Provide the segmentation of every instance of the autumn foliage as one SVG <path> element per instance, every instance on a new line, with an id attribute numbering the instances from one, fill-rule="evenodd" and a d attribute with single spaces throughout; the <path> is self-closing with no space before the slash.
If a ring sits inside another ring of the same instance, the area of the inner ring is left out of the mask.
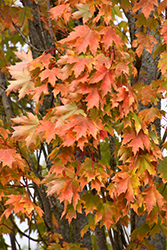
<path id="1" fill-rule="evenodd" d="M 5 50 L 0 52 L 4 58 L 4 64 L 1 69 L 8 79 L 6 94 L 12 101 L 14 113 L 10 120 L 0 119 L 0 194 L 2 210 L 0 218 L 1 232 L 10 234 L 13 226 L 14 215 L 22 221 L 26 220 L 37 225 L 43 222 L 45 210 L 40 204 L 36 191 L 31 194 L 31 185 L 40 188 L 42 185 L 47 193 L 47 197 L 52 207 L 57 199 L 65 206 L 61 218 L 66 217 L 69 223 L 77 218 L 77 214 L 84 212 L 89 219 L 87 224 L 80 232 L 82 238 L 89 229 L 92 235 L 97 225 L 103 226 L 107 234 L 112 230 L 117 230 L 117 222 L 121 223 L 125 228 L 130 226 L 130 211 L 134 212 L 136 216 L 145 215 L 145 220 L 141 226 L 132 231 L 129 243 L 126 249 L 155 249 L 148 240 L 148 235 L 153 237 L 161 231 L 166 237 L 167 231 L 167 159 L 161 154 L 167 145 L 160 137 L 160 126 L 159 119 L 165 118 L 165 113 L 159 106 L 160 99 L 166 99 L 167 55 L 166 49 L 167 37 L 167 22 L 165 16 L 166 0 L 160 3 L 156 0 L 143 0 L 139 1 L 117 0 L 94 1 L 90 0 L 59 0 L 48 10 L 45 1 L 39 5 L 38 1 L 33 2 L 40 6 L 38 10 L 46 32 L 55 34 L 53 48 L 44 51 L 36 58 L 32 57 L 31 46 L 26 54 L 24 50 L 12 52 L 13 64 L 9 61 Z M 13 34 L 19 34 L 12 22 L 20 28 L 24 18 L 32 20 L 32 13 L 27 6 L 28 15 L 23 16 L 23 8 L 1 3 L 1 31 Z M 59 227 L 56 218 L 52 216 L 52 230 L 42 229 L 43 235 L 38 238 L 45 249 L 81 249 L 81 245 L 62 241 L 62 236 L 53 229 Z M 139 72 L 135 63 L 138 58 L 142 59 L 143 52 L 150 53 L 151 60 L 157 62 L 157 75 L 151 75 L 150 84 L 145 83 L 147 67 Z M 128 13 L 135 19 L 134 40 L 130 43 L 130 32 L 127 19 Z M 111 137 L 115 139 L 114 157 L 115 161 L 114 167 L 110 160 L 111 155 L 110 142 Z M 52 104 L 42 113 L 41 108 L 48 97 L 52 96 Z M 24 110 L 16 107 L 17 103 L 22 103 Z M 61 33 L 61 39 L 55 35 Z M 46 159 L 40 162 L 40 156 Z M 27 30 L 26 23 L 23 32 Z M 117 17 L 122 18 L 120 22 Z"/>

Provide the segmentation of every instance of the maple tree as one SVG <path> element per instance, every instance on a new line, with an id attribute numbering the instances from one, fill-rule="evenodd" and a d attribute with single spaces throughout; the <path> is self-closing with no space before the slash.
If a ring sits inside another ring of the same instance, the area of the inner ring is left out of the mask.
<path id="1" fill-rule="evenodd" d="M 167 223 L 167 158 L 163 154 L 163 150 L 167 148 L 166 138 L 167 132 L 160 136 L 161 126 L 160 120 L 166 120 L 165 111 L 161 109 L 160 100 L 166 99 L 167 57 L 166 49 L 167 39 L 167 1 L 149 0 L 70 0 L 62 1 L 22 0 L 20 7 L 13 0 L 0 2 L 0 37 L 1 41 L 0 74 L 0 179 L 0 248 L 8 249 L 2 235 L 9 234 L 13 250 L 22 248 L 16 238 L 16 234 L 29 239 L 29 250 L 32 241 L 37 242 L 40 249 L 92 249 L 96 250 L 109 249 L 117 250 L 126 249 L 166 249 Z M 15 220 L 27 222 L 28 230 L 22 231 Z M 26 43 L 29 47 L 27 52 L 19 47 Z M 36 239 L 31 236 L 31 231 L 36 231 Z"/>

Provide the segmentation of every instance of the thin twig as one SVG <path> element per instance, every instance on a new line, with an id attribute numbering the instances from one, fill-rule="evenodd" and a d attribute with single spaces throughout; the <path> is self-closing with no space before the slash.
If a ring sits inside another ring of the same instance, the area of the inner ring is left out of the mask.
<path id="1" fill-rule="evenodd" d="M 13 219 L 11 215 L 10 214 L 9 218 L 13 225 L 17 230 L 19 233 L 33 241 L 37 242 L 41 241 L 39 239 L 35 239 L 31 237 L 30 237 L 26 234 L 20 230 L 20 229 L 16 224 Z M 5 207 L 2 201 L 1 200 L 1 204 L 5 212 Z M 11 230 L 12 233 L 14 231 L 10 228 L 5 224 L 3 224 Z"/>
<path id="2" fill-rule="evenodd" d="M 30 43 L 23 33 L 21 31 L 17 25 L 12 21 L 12 23 L 14 27 L 18 32 L 26 43 L 32 48 L 38 52 L 41 52 L 42 54 L 43 50 L 40 50 Z"/>
<path id="3" fill-rule="evenodd" d="M 34 212 L 33 211 L 35 225 L 38 232 L 39 237 L 40 237 L 42 242 L 47 246 L 48 246 L 48 245 L 44 239 L 43 239 L 41 234 L 37 223 L 36 224 L 36 220 Z"/>
<path id="4" fill-rule="evenodd" d="M 15 239 L 15 240 L 19 248 L 19 250 L 21 250 L 21 247 L 16 238 Z"/>

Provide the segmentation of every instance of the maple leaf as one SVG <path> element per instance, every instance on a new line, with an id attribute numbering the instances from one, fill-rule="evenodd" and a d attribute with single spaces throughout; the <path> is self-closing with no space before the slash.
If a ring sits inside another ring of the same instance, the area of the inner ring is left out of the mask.
<path id="1" fill-rule="evenodd" d="M 36 138 L 35 133 L 36 129 L 38 126 L 40 124 L 38 119 L 37 116 L 36 116 L 31 113 L 28 113 L 27 111 L 27 118 L 26 116 L 22 116 L 11 119 L 13 120 L 15 124 L 21 124 L 18 126 L 13 127 L 14 131 L 13 133 L 13 137 L 15 137 L 19 139 L 21 138 L 25 138 L 27 147 L 29 147 L 31 143 L 35 143 L 36 142 Z"/>
<path id="2" fill-rule="evenodd" d="M 46 52 L 43 52 L 42 55 L 36 58 L 30 62 L 28 64 L 28 68 L 31 70 L 33 70 L 37 68 L 41 69 L 41 70 L 45 68 L 48 68 L 51 62 L 51 59 L 53 59 L 53 57 L 50 53 L 46 54 Z"/>
<path id="3" fill-rule="evenodd" d="M 140 2 L 136 3 L 134 3 L 134 6 L 132 8 L 132 12 L 134 13 L 140 9 L 141 8 L 142 8 L 142 12 L 145 16 L 147 19 L 149 16 L 151 11 L 154 10 L 154 5 L 157 6 L 157 0 L 150 0 L 144 1 L 146 0 L 141 0 Z"/>
<path id="4" fill-rule="evenodd" d="M 161 53 L 161 58 L 158 63 L 158 66 L 162 73 L 162 74 L 166 74 L 167 68 L 167 51 L 165 51 Z"/>
<path id="5" fill-rule="evenodd" d="M 73 130 L 72 131 L 76 133 L 76 140 L 80 138 L 82 136 L 91 135 L 96 139 L 97 134 L 99 130 L 99 126 L 97 125 L 93 119 L 86 117 L 85 117 L 81 115 L 76 115 L 74 116 L 73 117 L 73 121 L 70 117 L 70 121 L 64 126 L 64 130 L 67 130 L 73 128 Z"/>
<path id="6" fill-rule="evenodd" d="M 66 24 L 68 22 L 71 16 L 71 9 L 69 4 L 62 4 L 60 5 L 59 5 L 55 7 L 54 7 L 49 10 L 48 11 L 50 15 L 51 19 L 55 19 L 56 21 L 60 18 L 63 18 Z"/>
<path id="7" fill-rule="evenodd" d="M 24 170 L 24 163 L 22 159 L 18 153 L 17 155 L 17 152 L 13 149 L 7 148 L 9 149 L 0 149 L 0 153 L 2 162 L 3 163 L 3 167 L 7 165 L 8 166 L 11 168 L 14 168 L 15 165 L 19 167 L 22 170 Z"/>
<path id="8" fill-rule="evenodd" d="M 159 109 L 155 107 L 151 107 L 150 109 L 145 109 L 141 111 L 140 110 L 139 117 L 144 120 L 146 124 L 150 124 L 148 123 L 153 122 L 157 119 L 160 119 L 161 117 L 161 113 Z"/>
<path id="9" fill-rule="evenodd" d="M 77 19 L 82 18 L 83 24 L 85 24 L 92 15 L 94 12 L 95 11 L 93 7 L 91 10 L 89 9 L 90 7 L 89 5 L 80 3 L 76 5 L 76 6 L 78 10 L 79 11 L 75 11 L 72 16 L 74 18 L 72 19 Z"/>
<path id="10" fill-rule="evenodd" d="M 9 93 L 12 91 L 17 91 L 21 86 L 22 88 L 20 92 L 20 100 L 26 93 L 26 91 L 34 87 L 34 85 L 31 81 L 31 76 L 28 70 L 28 64 L 33 60 L 31 51 L 29 50 L 30 51 L 26 54 L 24 51 L 18 52 L 14 52 L 19 59 L 23 61 L 21 62 L 19 62 L 14 65 L 9 66 L 8 69 L 13 78 L 17 79 L 15 80 L 17 81 L 10 81 L 8 82 L 12 84 L 7 88 L 7 93 Z"/>
<path id="11" fill-rule="evenodd" d="M 141 148 L 143 151 L 144 149 L 144 145 L 148 151 L 149 149 L 150 151 L 150 140 L 148 139 L 148 135 L 144 134 L 144 133 L 141 129 L 138 134 L 133 130 L 129 130 L 128 132 L 124 133 L 123 138 L 123 139 L 122 143 L 124 144 L 128 143 L 128 147 L 132 147 L 132 150 L 135 155 L 139 150 Z"/>
<path id="12" fill-rule="evenodd" d="M 92 69 L 92 65 L 94 61 L 93 57 L 90 55 L 86 56 L 82 55 L 77 56 L 79 57 L 75 57 L 69 56 L 67 62 L 71 64 L 72 63 L 77 63 L 73 66 L 72 70 L 73 70 L 76 77 L 76 78 L 84 71 L 85 65 L 87 70 L 90 73 Z"/>
<path id="13" fill-rule="evenodd" d="M 45 95 L 49 94 L 47 83 L 45 84 L 44 84 L 41 86 L 37 87 L 29 92 L 33 95 L 33 98 L 36 102 L 37 104 L 38 102 L 41 103 L 42 102 L 42 98 L 39 102 L 40 96 L 41 98 L 42 93 Z"/>
<path id="14" fill-rule="evenodd" d="M 139 240 L 143 240 L 146 236 L 150 230 L 150 228 L 147 223 L 143 223 L 141 226 L 133 231 L 131 237 L 132 235 L 132 240 L 135 240 L 136 238 L 136 236 Z M 136 248 L 133 249 L 138 250 L 142 248 L 138 248 L 136 244 Z M 151 250 L 153 250 L 156 248 L 150 248 L 152 249 L 148 248 Z"/>
<path id="15" fill-rule="evenodd" d="M 121 39 L 116 33 L 113 27 L 111 26 L 106 26 L 108 27 L 104 27 L 100 32 L 101 35 L 103 35 L 102 42 L 103 43 L 104 43 L 105 50 L 108 50 L 109 47 L 113 45 L 113 40 L 116 46 L 122 45 L 122 41 Z"/>
<path id="16" fill-rule="evenodd" d="M 119 62 L 116 66 L 115 70 L 115 74 L 118 76 L 122 74 L 122 72 L 126 72 L 124 73 L 129 74 L 129 67 L 127 62 Z"/>
<path id="17" fill-rule="evenodd" d="M 29 218 L 31 218 L 32 212 L 35 208 L 39 214 L 39 216 L 42 216 L 43 212 L 40 207 L 36 206 L 30 199 L 29 197 L 25 196 L 22 197 L 21 195 L 10 195 L 8 200 L 6 201 L 5 205 L 11 205 L 5 211 L 2 215 L 1 218 L 5 215 L 7 219 L 12 211 L 12 209 L 15 213 L 19 213 L 21 210 L 21 212 L 26 214 Z"/>
<path id="18" fill-rule="evenodd" d="M 32 82 L 30 73 L 28 68 L 28 64 L 33 60 L 31 51 L 30 50 L 27 54 L 23 51 L 19 52 L 15 52 L 16 56 L 20 59 L 22 60 L 22 62 L 16 63 L 16 65 L 8 67 L 10 74 L 11 72 L 12 77 L 16 79 L 15 81 L 9 81 L 10 84 L 7 89 L 7 94 L 8 94 L 12 91 L 16 92 L 17 90 L 21 88 L 21 89 L 19 92 L 19 99 L 20 99 L 25 96 L 28 92 L 29 90 L 34 88 L 34 83 Z"/>
<path id="19" fill-rule="evenodd" d="M 75 209 L 80 197 L 79 196 L 78 192 L 82 191 L 80 189 L 80 187 L 77 178 L 78 177 L 73 177 L 75 178 L 62 178 L 56 179 L 52 181 L 48 184 L 48 195 L 57 194 L 59 197 L 60 202 L 65 201 L 71 203 L 73 199 L 73 205 Z"/>
<path id="20" fill-rule="evenodd" d="M 112 99 L 112 107 L 119 107 L 120 116 L 122 117 L 127 115 L 130 111 L 134 112 L 134 109 L 137 103 L 136 97 L 132 91 L 131 88 L 127 87 L 123 87 L 121 88 L 117 88 L 117 90 L 118 92 L 116 97 Z"/>
<path id="21" fill-rule="evenodd" d="M 66 38 L 61 40 L 60 43 L 62 44 L 69 43 L 73 45 L 76 49 L 76 53 L 78 54 L 82 53 L 86 53 L 86 51 L 89 45 L 89 50 L 91 51 L 93 55 L 95 55 L 98 47 L 99 47 L 99 37 L 100 37 L 97 31 L 91 29 L 86 25 L 81 26 L 83 27 L 79 26 L 75 27 L 73 32 L 71 32 L 69 36 Z"/>
<path id="22" fill-rule="evenodd" d="M 41 81 L 42 81 L 47 78 L 48 78 L 48 82 L 51 83 L 51 84 L 54 88 L 55 84 L 55 80 L 56 82 L 57 78 L 55 78 L 60 76 L 60 72 L 59 74 L 60 70 L 57 68 L 53 68 L 51 69 L 46 69 L 39 74 L 40 78 L 41 76 Z"/>
<path id="23" fill-rule="evenodd" d="M 97 66 L 97 71 L 95 72 L 90 80 L 90 83 L 97 83 L 102 80 L 102 82 L 100 88 L 102 95 L 103 98 L 108 92 L 108 91 L 111 92 L 111 88 L 114 82 L 114 74 L 113 70 L 111 70 L 107 69 L 105 66 Z"/>
<path id="24" fill-rule="evenodd" d="M 162 27 L 161 31 L 162 35 L 163 38 L 165 43 L 167 43 L 167 21 L 165 21 L 162 26 Z"/>
<path id="25" fill-rule="evenodd" d="M 106 25 L 109 25 L 111 20 L 112 20 L 112 15 L 111 15 L 113 7 L 111 4 L 111 2 L 107 2 L 106 0 L 106 4 L 102 4 L 99 9 L 99 14 L 98 12 L 97 19 L 94 21 L 98 22 L 96 21 L 100 20 L 101 16 L 104 18 L 104 23 L 105 21 Z"/>
<path id="26" fill-rule="evenodd" d="M 55 137 L 55 124 L 52 122 L 48 120 L 43 120 L 39 122 L 41 123 L 40 124 L 36 129 L 35 135 L 36 134 L 42 133 L 40 134 L 43 134 L 39 136 L 41 137 L 42 135 L 42 138 L 46 140 L 47 143 L 50 143 L 52 139 L 56 138 Z"/>
<path id="27" fill-rule="evenodd" d="M 81 85 L 81 86 L 77 92 L 79 93 L 88 94 L 88 95 L 85 100 L 87 103 L 88 110 L 92 108 L 94 106 L 98 108 L 99 108 L 99 106 L 100 96 L 98 91 L 98 87 L 97 85 L 93 85 L 89 86 L 85 84 L 86 85 Z"/>
<path id="28" fill-rule="evenodd" d="M 148 171 L 148 173 L 152 175 L 156 175 L 156 169 L 154 163 L 149 154 L 147 154 L 139 156 L 135 164 L 134 169 L 135 169 L 139 172 L 137 173 L 143 175 L 143 173 L 146 177 L 146 173 L 144 172 Z M 148 184 L 147 182 L 145 185 Z"/>
<path id="29" fill-rule="evenodd" d="M 57 116 L 61 116 L 61 120 L 65 120 L 66 119 L 72 115 L 78 114 L 82 114 L 83 116 L 87 116 L 86 115 L 83 110 L 78 108 L 75 102 L 73 103 L 71 103 L 64 105 L 56 107 L 56 114 Z"/>
<path id="30" fill-rule="evenodd" d="M 144 105 L 148 105 L 149 102 L 152 102 L 152 99 L 156 97 L 156 94 L 153 88 L 149 85 L 144 85 L 143 87 L 142 85 L 141 92 L 141 98 L 142 102 Z"/>
<path id="31" fill-rule="evenodd" d="M 12 7 L 8 5 L 4 4 L 6 5 L 1 6 L 1 11 L 3 14 L 2 28 L 3 27 L 8 27 L 11 32 L 12 30 L 12 20 L 19 21 L 19 17 L 18 12 L 22 11 L 20 10 L 22 9 L 19 9 L 13 6 Z"/>
<path id="32" fill-rule="evenodd" d="M 101 201 L 100 197 L 98 196 L 93 195 L 89 193 L 85 193 L 87 194 L 83 194 L 83 196 L 81 198 L 84 204 L 85 209 L 86 208 L 85 212 L 87 213 L 85 214 L 92 213 L 93 213 L 94 209 L 95 211 L 98 205 Z"/>
<path id="33" fill-rule="evenodd" d="M 12 77 L 16 79 L 15 81 L 9 81 L 10 85 L 8 87 L 6 91 L 8 95 L 11 91 L 12 91 L 16 92 L 19 88 L 19 99 L 23 98 L 30 90 L 34 88 L 34 84 L 32 80 L 31 79 L 31 75 L 28 69 L 26 68 L 19 71 L 14 71 L 12 68 L 12 72 L 9 68 L 10 74 L 11 72 Z"/>
<path id="34" fill-rule="evenodd" d="M 133 46 L 136 47 L 137 47 L 138 44 L 138 48 L 136 50 L 137 55 L 140 57 L 142 53 L 144 48 L 146 48 L 146 49 L 150 54 L 152 53 L 152 49 L 155 43 L 156 45 L 157 43 L 157 42 L 154 36 L 146 34 L 144 32 L 140 32 L 136 34 L 137 38 L 138 39 L 133 41 Z"/>
<path id="35" fill-rule="evenodd" d="M 155 187 L 153 183 L 151 186 L 144 191 L 145 196 L 144 201 L 144 202 L 146 205 L 146 207 L 149 214 L 151 210 L 152 210 L 154 206 L 157 206 L 157 202 L 160 209 L 161 211 L 162 209 L 162 208 L 166 202 L 166 200 L 164 198 Z"/>
<path id="36" fill-rule="evenodd" d="M 22 62 L 16 63 L 16 65 L 8 67 L 11 71 L 18 69 L 19 70 L 20 68 L 24 69 L 22 68 L 28 67 L 29 63 L 33 61 L 32 53 L 30 49 L 28 52 L 29 53 L 25 53 L 23 49 L 21 52 L 17 51 L 19 52 L 14 52 L 15 54 Z"/>
<path id="37" fill-rule="evenodd" d="M 120 217 L 119 211 L 115 209 L 114 204 L 111 204 L 113 203 L 107 201 L 106 203 L 102 203 L 98 205 L 96 214 L 95 215 L 95 223 L 100 222 L 98 221 L 102 221 L 102 225 L 105 225 L 108 229 L 111 228 L 111 225 L 116 223 L 121 216 Z"/>
<path id="38" fill-rule="evenodd" d="M 116 187 L 116 191 L 119 196 L 122 193 L 124 193 L 128 203 L 133 202 L 135 197 L 138 193 L 138 191 L 137 193 L 140 184 L 138 176 L 136 175 L 134 171 L 133 170 L 129 176 L 129 173 L 124 171 L 119 173 L 113 178 L 113 182 L 115 182 Z M 113 189 L 108 188 L 109 192 L 113 197 L 112 191 L 113 193 Z"/>
<path id="39" fill-rule="evenodd" d="M 157 8 L 159 16 L 163 11 L 164 11 L 167 5 L 167 0 L 165 0 L 159 3 Z"/>

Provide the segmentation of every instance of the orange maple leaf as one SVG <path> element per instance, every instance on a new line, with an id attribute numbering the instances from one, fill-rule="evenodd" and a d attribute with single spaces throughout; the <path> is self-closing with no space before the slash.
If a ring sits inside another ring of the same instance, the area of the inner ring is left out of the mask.
<path id="1" fill-rule="evenodd" d="M 146 50 L 150 53 L 152 53 L 152 51 L 154 44 L 157 44 L 157 41 L 153 35 L 149 35 L 144 33 L 145 32 L 140 32 L 136 34 L 136 35 L 138 39 L 133 41 L 133 46 L 136 48 L 138 44 L 138 48 L 136 50 L 136 52 L 138 55 L 140 57 L 142 53 L 144 48 L 146 48 Z"/>
<path id="2" fill-rule="evenodd" d="M 21 170 L 24 170 L 24 167 L 25 165 L 22 159 L 18 153 L 13 149 L 8 148 L 6 149 L 0 149 L 1 160 L 3 165 L 3 167 L 7 165 L 8 166 L 11 168 L 14 168 L 18 166 Z"/>
<path id="3" fill-rule="evenodd" d="M 31 218 L 32 212 L 35 208 L 40 216 L 42 216 L 43 212 L 40 207 L 36 206 L 30 199 L 29 197 L 25 196 L 22 197 L 21 195 L 10 195 L 8 200 L 6 201 L 5 205 L 9 205 L 9 206 L 2 215 L 1 218 L 5 215 L 7 219 L 12 211 L 12 209 L 15 213 L 19 213 L 21 210 L 21 212 L 26 214 L 29 218 Z"/>
<path id="4" fill-rule="evenodd" d="M 154 184 L 151 185 L 151 186 L 144 191 L 145 195 L 144 202 L 146 205 L 146 207 L 149 214 L 151 210 L 152 210 L 155 205 L 156 207 L 158 202 L 159 209 L 162 210 L 162 208 L 166 202 L 166 200 L 164 198 L 159 192 L 156 188 Z"/>
<path id="5" fill-rule="evenodd" d="M 116 196 L 121 194 L 124 193 L 126 200 L 127 198 L 127 203 L 133 202 L 135 197 L 135 194 L 136 196 L 138 192 L 137 192 L 140 185 L 139 179 L 134 170 L 130 174 L 124 170 L 122 170 L 124 171 L 119 173 L 113 178 L 113 182 L 114 181 L 116 186 L 115 191 L 116 192 L 115 195 Z M 113 193 L 113 188 L 108 188 L 109 192 L 113 197 L 112 191 Z"/>
<path id="6" fill-rule="evenodd" d="M 77 92 L 78 93 L 84 94 L 88 94 L 88 95 L 85 100 L 87 103 L 88 110 L 92 108 L 94 106 L 98 108 L 99 108 L 100 94 L 99 96 L 98 87 L 96 84 L 90 85 L 83 84 L 83 86 L 82 84 Z"/>
<path id="7" fill-rule="evenodd" d="M 90 73 L 92 69 L 92 65 L 94 61 L 93 57 L 91 55 L 85 56 L 81 55 L 77 57 L 71 56 L 68 57 L 67 62 L 71 64 L 74 63 L 75 63 L 75 64 L 72 69 L 73 70 L 76 77 L 77 78 L 84 70 L 86 65 L 87 72 L 88 71 Z"/>
<path id="8" fill-rule="evenodd" d="M 99 47 L 99 40 L 100 36 L 97 31 L 91 29 L 86 25 L 82 25 L 84 26 L 79 26 L 75 27 L 73 32 L 71 32 L 69 36 L 66 38 L 61 40 L 60 43 L 63 44 L 68 43 L 72 45 L 72 46 L 76 48 L 76 53 L 79 54 L 83 52 L 84 53 L 86 53 L 86 51 L 89 45 L 89 48 L 93 55 L 95 55 L 98 47 Z"/>
<path id="9" fill-rule="evenodd" d="M 141 148 L 143 151 L 144 149 L 144 145 L 148 151 L 149 149 L 150 151 L 150 141 L 148 137 L 148 135 L 144 134 L 144 133 L 141 129 L 138 134 L 137 134 L 135 130 L 129 130 L 129 131 L 125 133 L 124 132 L 123 139 L 122 143 L 124 144 L 128 143 L 128 147 L 132 147 L 132 151 L 133 151 L 135 155 L 139 150 Z"/>
<path id="10" fill-rule="evenodd" d="M 13 127 L 14 131 L 13 133 L 13 137 L 15 137 L 19 139 L 21 138 L 25 138 L 27 147 L 29 147 L 31 143 L 35 143 L 36 142 L 36 138 L 35 133 L 36 129 L 38 126 L 40 124 L 38 119 L 37 116 L 36 116 L 31 113 L 28 113 L 27 111 L 27 118 L 26 116 L 22 116 L 11 119 L 13 120 L 15 124 L 21 124 L 18 126 Z"/>
<path id="11" fill-rule="evenodd" d="M 164 38 L 164 42 L 167 43 L 167 22 L 165 19 L 165 21 L 162 25 L 161 34 L 162 32 L 162 37 Z"/>
<path id="12" fill-rule="evenodd" d="M 114 84 L 114 74 L 113 70 L 109 69 L 107 69 L 104 65 L 102 66 L 96 66 L 97 70 L 93 75 L 91 79 L 90 78 L 90 83 L 97 83 L 102 80 L 102 82 L 100 88 L 100 90 L 103 98 L 108 92 L 109 91 L 110 93 L 111 89 L 111 88 Z"/>
<path id="13" fill-rule="evenodd" d="M 39 122 L 41 123 L 40 124 L 37 128 L 35 133 L 37 134 L 41 133 L 40 138 L 42 135 L 42 139 L 45 139 L 47 143 L 50 143 L 53 138 L 54 140 L 55 136 L 55 124 L 48 120 L 43 120 Z"/>
<path id="14" fill-rule="evenodd" d="M 29 92 L 33 95 L 33 99 L 37 102 L 35 103 L 42 103 L 43 98 L 40 99 L 42 100 L 39 100 L 43 92 L 44 96 L 45 95 L 49 94 L 48 88 L 48 84 L 46 84 L 48 83 L 44 84 L 40 86 L 35 88 L 36 89 L 31 90 L 31 92 Z"/>
<path id="15" fill-rule="evenodd" d="M 108 50 L 109 47 L 113 45 L 113 40 L 116 46 L 122 45 L 122 41 L 121 39 L 116 33 L 113 27 L 112 26 L 108 26 L 104 28 L 100 31 L 100 34 L 103 35 L 102 42 L 103 43 L 104 43 L 105 50 Z"/>
<path id="16" fill-rule="evenodd" d="M 31 70 L 33 70 L 37 68 L 41 69 L 46 68 L 48 68 L 51 62 L 50 60 L 54 58 L 53 57 L 50 53 L 46 54 L 46 52 L 42 52 L 44 53 L 40 56 L 36 58 L 30 62 L 28 64 L 28 68 Z"/>
<path id="17" fill-rule="evenodd" d="M 71 16 L 71 9 L 69 4 L 63 4 L 59 5 L 50 9 L 48 12 L 49 12 L 51 18 L 56 20 L 56 21 L 60 18 L 62 17 L 65 21 L 67 23 L 69 20 Z"/>
<path id="18" fill-rule="evenodd" d="M 142 8 L 142 12 L 145 16 L 147 19 L 149 16 L 151 11 L 154 10 L 154 5 L 157 6 L 157 0 L 150 0 L 144 1 L 146 0 L 141 0 L 140 2 L 134 3 L 134 5 L 132 9 L 133 14 L 134 13 L 140 9 L 141 8 Z"/>
<path id="19" fill-rule="evenodd" d="M 12 75 L 12 77 L 16 79 L 15 81 L 9 81 L 10 84 L 7 89 L 7 94 L 8 94 L 12 91 L 16 92 L 19 88 L 20 89 L 19 94 L 19 99 L 23 98 L 30 90 L 34 88 L 34 84 L 31 79 L 31 75 L 28 69 L 26 67 L 25 69 L 18 71 L 12 71 L 12 72 L 9 70 Z"/>
<path id="20" fill-rule="evenodd" d="M 55 86 L 55 82 L 60 75 L 60 69 L 58 68 L 53 68 L 51 69 L 45 69 L 45 70 L 41 72 L 39 76 L 41 77 L 41 81 L 42 81 L 47 78 L 48 78 L 48 82 L 52 84 L 51 85 L 54 87 Z"/>
<path id="21" fill-rule="evenodd" d="M 146 124 L 148 124 L 155 121 L 156 119 L 160 119 L 161 117 L 161 113 L 159 109 L 155 107 L 151 107 L 150 109 L 145 109 L 141 111 L 140 110 L 139 117 L 144 120 Z"/>
<path id="22" fill-rule="evenodd" d="M 167 0 L 163 0 L 163 1 L 159 3 L 157 8 L 158 12 L 158 15 L 160 15 L 165 9 L 167 5 Z"/>

